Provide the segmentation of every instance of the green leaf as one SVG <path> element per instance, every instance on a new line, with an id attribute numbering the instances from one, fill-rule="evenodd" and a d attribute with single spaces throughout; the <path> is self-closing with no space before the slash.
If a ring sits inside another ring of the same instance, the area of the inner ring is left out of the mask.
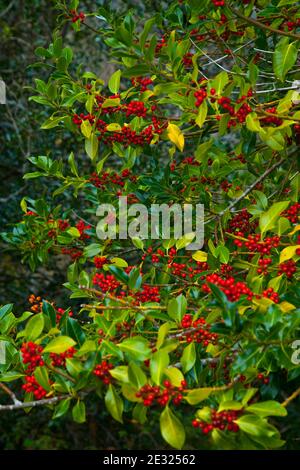
<path id="1" fill-rule="evenodd" d="M 157 336 L 156 348 L 159 349 L 163 345 L 165 338 L 169 331 L 171 326 L 169 323 L 163 323 L 159 328 Z"/>
<path id="2" fill-rule="evenodd" d="M 177 449 L 182 449 L 185 441 L 185 431 L 183 426 L 181 422 L 171 410 L 167 405 L 163 411 L 160 416 L 160 427 L 161 433 L 166 442 L 173 447 Z"/>
<path id="3" fill-rule="evenodd" d="M 118 93 L 120 85 L 121 71 L 122 70 L 116 70 L 111 76 L 108 83 L 108 87 L 110 91 L 114 94 Z"/>
<path id="4" fill-rule="evenodd" d="M 155 384 L 160 385 L 164 372 L 164 371 L 169 364 L 169 356 L 165 351 L 161 350 L 154 353 L 150 361 L 150 369 L 151 377 Z"/>
<path id="5" fill-rule="evenodd" d="M 294 65 L 297 59 L 297 55 L 298 51 L 297 47 L 295 46 L 295 42 L 289 44 L 289 38 L 285 37 L 280 40 L 275 49 L 273 56 L 273 69 L 276 77 L 283 82 L 287 73 Z"/>
<path id="6" fill-rule="evenodd" d="M 148 359 L 151 353 L 151 350 L 148 345 L 148 341 L 144 338 L 142 337 L 136 336 L 125 340 L 117 345 L 120 349 L 130 357 L 137 360 L 142 361 Z"/>
<path id="7" fill-rule="evenodd" d="M 42 124 L 41 129 L 50 129 L 55 127 L 59 125 L 59 124 L 63 119 L 67 117 L 66 115 L 64 116 L 54 117 L 52 116 L 48 119 Z"/>
<path id="8" fill-rule="evenodd" d="M 289 201 L 280 201 L 282 202 L 277 202 L 272 205 L 266 212 L 262 213 L 260 217 L 259 224 L 260 230 L 262 234 L 272 229 L 275 225 L 277 220 L 282 212 L 287 208 L 290 203 Z"/>
<path id="9" fill-rule="evenodd" d="M 123 423 L 122 415 L 124 406 L 123 401 L 117 393 L 113 385 L 109 383 L 109 386 L 105 396 L 105 404 L 107 409 L 113 418 L 117 421 L 121 423 Z"/>
<path id="10" fill-rule="evenodd" d="M 287 415 L 287 411 L 285 407 L 284 407 L 279 403 L 276 401 L 270 400 L 268 401 L 255 403 L 245 408 L 247 412 L 253 413 L 257 415 L 262 417 L 273 416 L 285 416 Z"/>
<path id="11" fill-rule="evenodd" d="M 227 72 L 223 71 L 222 70 L 211 82 L 210 80 L 210 84 L 209 89 L 213 88 L 216 90 L 216 94 L 217 96 L 221 96 L 225 87 L 229 81 L 229 78 Z"/>
<path id="12" fill-rule="evenodd" d="M 186 346 L 181 357 L 180 361 L 182 365 L 184 373 L 188 372 L 194 365 L 196 361 L 196 354 L 195 345 L 193 342 Z"/>
<path id="13" fill-rule="evenodd" d="M 66 333 L 76 342 L 80 345 L 84 344 L 85 338 L 85 334 L 78 322 L 77 320 L 68 316 L 66 322 Z"/>
<path id="14" fill-rule="evenodd" d="M 64 352 L 75 345 L 75 341 L 71 338 L 67 336 L 58 336 L 49 342 L 42 352 L 47 353 L 54 353 L 59 354 Z"/>
<path id="15" fill-rule="evenodd" d="M 37 367 L 34 372 L 34 376 L 38 383 L 48 392 L 52 391 L 51 390 L 51 387 L 49 381 L 49 377 L 47 369 L 44 365 L 43 367 Z"/>
<path id="16" fill-rule="evenodd" d="M 71 398 L 67 398 L 63 400 L 56 406 L 56 407 L 52 417 L 52 419 L 56 419 L 61 417 L 66 414 L 70 406 Z"/>
<path id="17" fill-rule="evenodd" d="M 125 383 L 129 383 L 128 370 L 128 366 L 121 365 L 114 368 L 109 371 L 112 377 L 113 377 L 120 382 Z"/>
<path id="18" fill-rule="evenodd" d="M 203 125 L 205 121 L 207 116 L 208 108 L 206 100 L 200 105 L 199 109 L 198 114 L 195 120 L 195 121 L 199 128 L 201 128 Z"/>
<path id="19" fill-rule="evenodd" d="M 213 391 L 213 388 L 205 387 L 207 388 L 200 388 L 189 391 L 185 399 L 190 405 L 194 405 L 208 398 Z"/>
<path id="20" fill-rule="evenodd" d="M 249 113 L 246 118 L 246 123 L 247 129 L 248 129 L 253 132 L 259 132 L 262 130 L 257 114 L 254 112 L 250 113 Z"/>
<path id="21" fill-rule="evenodd" d="M 140 269 L 141 268 L 137 267 L 133 269 L 132 269 L 129 275 L 129 278 L 128 285 L 130 289 L 135 290 L 140 288 L 142 283 L 142 277 L 140 273 Z"/>
<path id="22" fill-rule="evenodd" d="M 39 313 L 30 318 L 26 325 L 25 330 L 25 336 L 28 341 L 33 341 L 37 339 L 41 334 L 43 330 L 44 326 L 44 319 L 43 314 Z"/>
<path id="23" fill-rule="evenodd" d="M 226 246 L 220 245 L 216 248 L 216 250 L 215 252 L 219 259 L 221 263 L 227 264 L 229 260 L 230 256 L 230 252 L 228 248 Z"/>
<path id="24" fill-rule="evenodd" d="M 98 153 L 98 149 L 99 143 L 97 136 L 95 134 L 91 134 L 91 135 L 89 138 L 85 140 L 85 150 L 88 156 L 93 160 L 95 159 Z"/>
<path id="25" fill-rule="evenodd" d="M 176 367 L 167 367 L 164 371 L 164 373 L 168 378 L 171 382 L 173 386 L 177 387 L 181 387 L 181 383 L 184 379 L 184 377 L 181 371 Z"/>
<path id="26" fill-rule="evenodd" d="M 144 385 L 147 383 L 147 377 L 146 375 L 141 368 L 136 363 L 132 362 L 130 362 L 128 368 L 128 376 L 130 384 L 134 386 L 138 389 L 139 389 Z"/>
<path id="27" fill-rule="evenodd" d="M 264 420 L 261 417 L 254 415 L 247 414 L 242 416 L 237 420 L 235 421 L 238 425 L 242 431 L 253 436 L 258 437 L 262 436 L 269 437 L 276 435 L 277 431 L 274 427 L 270 425 Z"/>
<path id="28" fill-rule="evenodd" d="M 76 353 L 76 357 L 80 357 L 85 355 L 96 350 L 96 344 L 94 340 L 86 340 L 80 348 Z"/>
<path id="29" fill-rule="evenodd" d="M 181 294 L 175 298 L 171 299 L 168 304 L 167 310 L 170 317 L 179 323 L 182 319 L 186 311 L 187 306 L 187 302 L 185 297 Z"/>
<path id="30" fill-rule="evenodd" d="M 83 401 L 78 400 L 72 410 L 72 416 L 74 421 L 81 424 L 82 422 L 83 424 L 86 420 L 86 412 L 85 405 Z"/>
<path id="31" fill-rule="evenodd" d="M 232 400 L 227 400 L 222 402 L 221 402 L 218 409 L 218 412 L 220 412 L 224 410 L 240 410 L 243 408 L 243 404 L 239 402 Z"/>
<path id="32" fill-rule="evenodd" d="M 24 375 L 24 374 L 18 372 L 12 371 L 10 371 L 0 375 L 0 382 L 10 382 L 18 379 L 25 376 Z"/>
<path id="33" fill-rule="evenodd" d="M 0 320 L 4 318 L 5 316 L 11 312 L 13 308 L 13 304 L 7 304 L 3 306 L 0 309 Z"/>

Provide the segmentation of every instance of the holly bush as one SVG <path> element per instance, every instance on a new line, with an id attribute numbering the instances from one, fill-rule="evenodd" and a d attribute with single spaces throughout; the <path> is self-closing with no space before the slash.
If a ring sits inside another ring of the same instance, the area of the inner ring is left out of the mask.
<path id="1" fill-rule="evenodd" d="M 66 266 L 65 306 L 36 293 L 29 296 L 29 307 L 20 316 L 9 303 L 0 309 L 0 335 L 4 364 L 0 365 L 0 388 L 7 400 L 0 407 L 1 412 L 45 406 L 53 410 L 53 420 L 70 413 L 77 424 L 86 422 L 86 401 L 101 401 L 119 426 L 131 422 L 139 429 L 158 419 L 163 440 L 173 448 L 250 449 L 274 449 L 285 445 L 280 430 L 289 429 L 298 413 L 293 407 L 299 397 L 299 353 L 300 291 L 299 285 L 300 231 L 299 177 L 297 147 L 300 137 L 300 83 L 297 79 L 297 55 L 300 36 L 300 9 L 296 2 L 287 0 L 259 1 L 188 0 L 163 2 L 154 16 L 139 17 L 133 8 L 117 12 L 102 6 L 91 12 L 83 11 L 77 0 L 55 2 L 58 23 L 49 47 L 37 47 L 35 69 L 48 74 L 48 81 L 36 77 L 31 100 L 41 105 L 49 116 L 40 129 L 61 136 L 74 150 L 62 159 L 53 154 L 29 157 L 32 170 L 23 177 L 28 181 L 39 177 L 44 186 L 55 180 L 55 190 L 44 199 L 22 198 L 23 219 L 2 237 L 34 271 L 38 266 L 63 260 Z M 138 237 L 98 239 L 96 208 L 107 202 L 118 208 L 119 196 L 127 196 L 129 203 L 178 205 L 204 203 L 205 240 L 202 250 L 189 251 L 192 236 L 150 239 Z M 96 41 L 107 46 L 115 70 L 106 83 L 92 71 L 97 57 L 91 57 L 90 71 L 73 65 L 73 51 L 60 32 L 70 23 L 77 35 L 94 35 Z"/>

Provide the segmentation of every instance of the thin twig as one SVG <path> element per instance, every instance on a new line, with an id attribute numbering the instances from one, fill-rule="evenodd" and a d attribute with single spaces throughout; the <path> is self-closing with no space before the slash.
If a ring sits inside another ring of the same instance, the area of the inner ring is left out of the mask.
<path id="1" fill-rule="evenodd" d="M 300 395 L 300 387 L 292 393 L 282 404 L 282 406 L 287 407 L 291 401 L 292 401 Z"/>
<path id="2" fill-rule="evenodd" d="M 16 395 L 5 385 L 6 384 L 0 383 L 0 388 L 8 395 L 9 395 L 12 400 L 14 404 L 18 404 L 22 403 L 17 399 Z"/>
<path id="3" fill-rule="evenodd" d="M 285 160 L 283 157 L 282 159 L 275 163 L 270 167 L 254 182 L 243 192 L 241 196 L 240 196 L 229 204 L 225 209 L 218 214 L 217 214 L 216 218 L 219 218 L 223 216 L 226 212 L 231 210 L 233 208 L 242 200 L 261 182 L 273 171 L 282 164 Z"/>
<path id="4" fill-rule="evenodd" d="M 261 29 L 265 29 L 273 33 L 293 38 L 299 40 L 300 40 L 300 35 L 290 32 L 288 32 L 276 29 L 258 21 L 250 17 L 248 17 L 244 15 L 234 8 L 229 5 L 228 6 L 228 7 L 231 11 L 233 13 L 237 16 L 245 21 L 254 25 Z"/>

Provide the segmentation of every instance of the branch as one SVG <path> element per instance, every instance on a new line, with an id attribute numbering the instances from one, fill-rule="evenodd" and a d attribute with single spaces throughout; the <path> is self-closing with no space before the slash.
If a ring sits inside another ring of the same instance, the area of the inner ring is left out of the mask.
<path id="1" fill-rule="evenodd" d="M 243 194 L 230 203 L 231 204 L 218 214 L 216 218 L 219 218 L 223 216 L 226 212 L 231 210 L 234 207 L 250 193 L 256 186 L 258 184 L 264 180 L 271 172 L 282 164 L 282 163 L 286 160 L 282 158 L 282 159 L 275 163 L 270 167 L 255 181 L 242 193 Z"/>
<path id="2" fill-rule="evenodd" d="M 282 406 L 286 407 L 287 406 L 288 406 L 291 401 L 292 401 L 300 395 L 300 387 L 290 395 L 282 404 Z"/>
<path id="3" fill-rule="evenodd" d="M 231 11 L 233 13 L 237 16 L 245 21 L 254 25 L 261 29 L 265 29 L 273 33 L 293 38 L 299 40 L 300 40 L 300 35 L 290 32 L 283 31 L 276 29 L 264 24 L 259 21 L 252 18 L 244 15 L 239 11 L 228 5 L 228 7 Z"/>
<path id="4" fill-rule="evenodd" d="M 10 405 L 0 405 L 0 411 L 4 411 L 6 410 L 10 411 L 18 409 L 22 409 L 36 407 L 46 405 L 51 405 L 56 403 L 66 398 L 71 398 L 71 396 L 69 395 L 62 395 L 60 396 L 43 399 L 37 401 L 21 402 Z"/>
<path id="5" fill-rule="evenodd" d="M 8 395 L 9 395 L 15 405 L 19 405 L 21 402 L 17 399 L 16 395 L 5 385 L 6 384 L 0 383 L 0 388 Z"/>

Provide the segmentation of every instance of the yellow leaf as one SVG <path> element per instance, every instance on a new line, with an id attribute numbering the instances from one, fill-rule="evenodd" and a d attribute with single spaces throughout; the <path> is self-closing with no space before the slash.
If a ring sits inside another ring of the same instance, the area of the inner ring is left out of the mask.
<path id="1" fill-rule="evenodd" d="M 122 128 L 121 128 L 120 124 L 116 123 L 111 123 L 107 125 L 106 130 L 112 132 L 120 132 Z"/>
<path id="2" fill-rule="evenodd" d="M 254 298 L 252 303 L 258 307 L 258 311 L 262 313 L 265 313 L 270 305 L 274 304 L 274 302 L 270 299 L 263 297 L 259 299 Z"/>
<path id="3" fill-rule="evenodd" d="M 206 262 L 207 260 L 207 253 L 204 252 L 200 250 L 198 251 L 196 251 L 192 256 L 193 259 L 200 262 Z"/>
<path id="4" fill-rule="evenodd" d="M 238 308 L 238 312 L 241 316 L 242 315 L 247 311 L 247 309 L 251 308 L 249 305 L 247 306 L 239 306 Z"/>
<path id="5" fill-rule="evenodd" d="M 288 235 L 292 235 L 296 233 L 296 232 L 300 230 L 300 223 L 298 226 L 297 224 L 294 228 Z"/>
<path id="6" fill-rule="evenodd" d="M 295 309 L 296 307 L 292 304 L 286 301 L 284 301 L 279 304 L 279 308 L 280 308 L 282 312 L 286 313 Z"/>
<path id="7" fill-rule="evenodd" d="M 170 124 L 170 122 L 167 129 L 167 134 L 170 141 L 174 143 L 180 151 L 183 151 L 185 141 L 184 140 L 184 136 L 182 132 L 178 126 L 174 124 Z"/>
<path id="8" fill-rule="evenodd" d="M 81 124 L 81 131 L 84 136 L 88 139 L 90 138 L 92 130 L 92 126 L 88 120 L 83 120 Z"/>
<path id="9" fill-rule="evenodd" d="M 283 249 L 280 254 L 280 258 L 279 263 L 282 263 L 290 259 L 295 255 L 297 250 L 300 249 L 300 245 L 292 245 L 294 246 L 290 246 Z"/>

